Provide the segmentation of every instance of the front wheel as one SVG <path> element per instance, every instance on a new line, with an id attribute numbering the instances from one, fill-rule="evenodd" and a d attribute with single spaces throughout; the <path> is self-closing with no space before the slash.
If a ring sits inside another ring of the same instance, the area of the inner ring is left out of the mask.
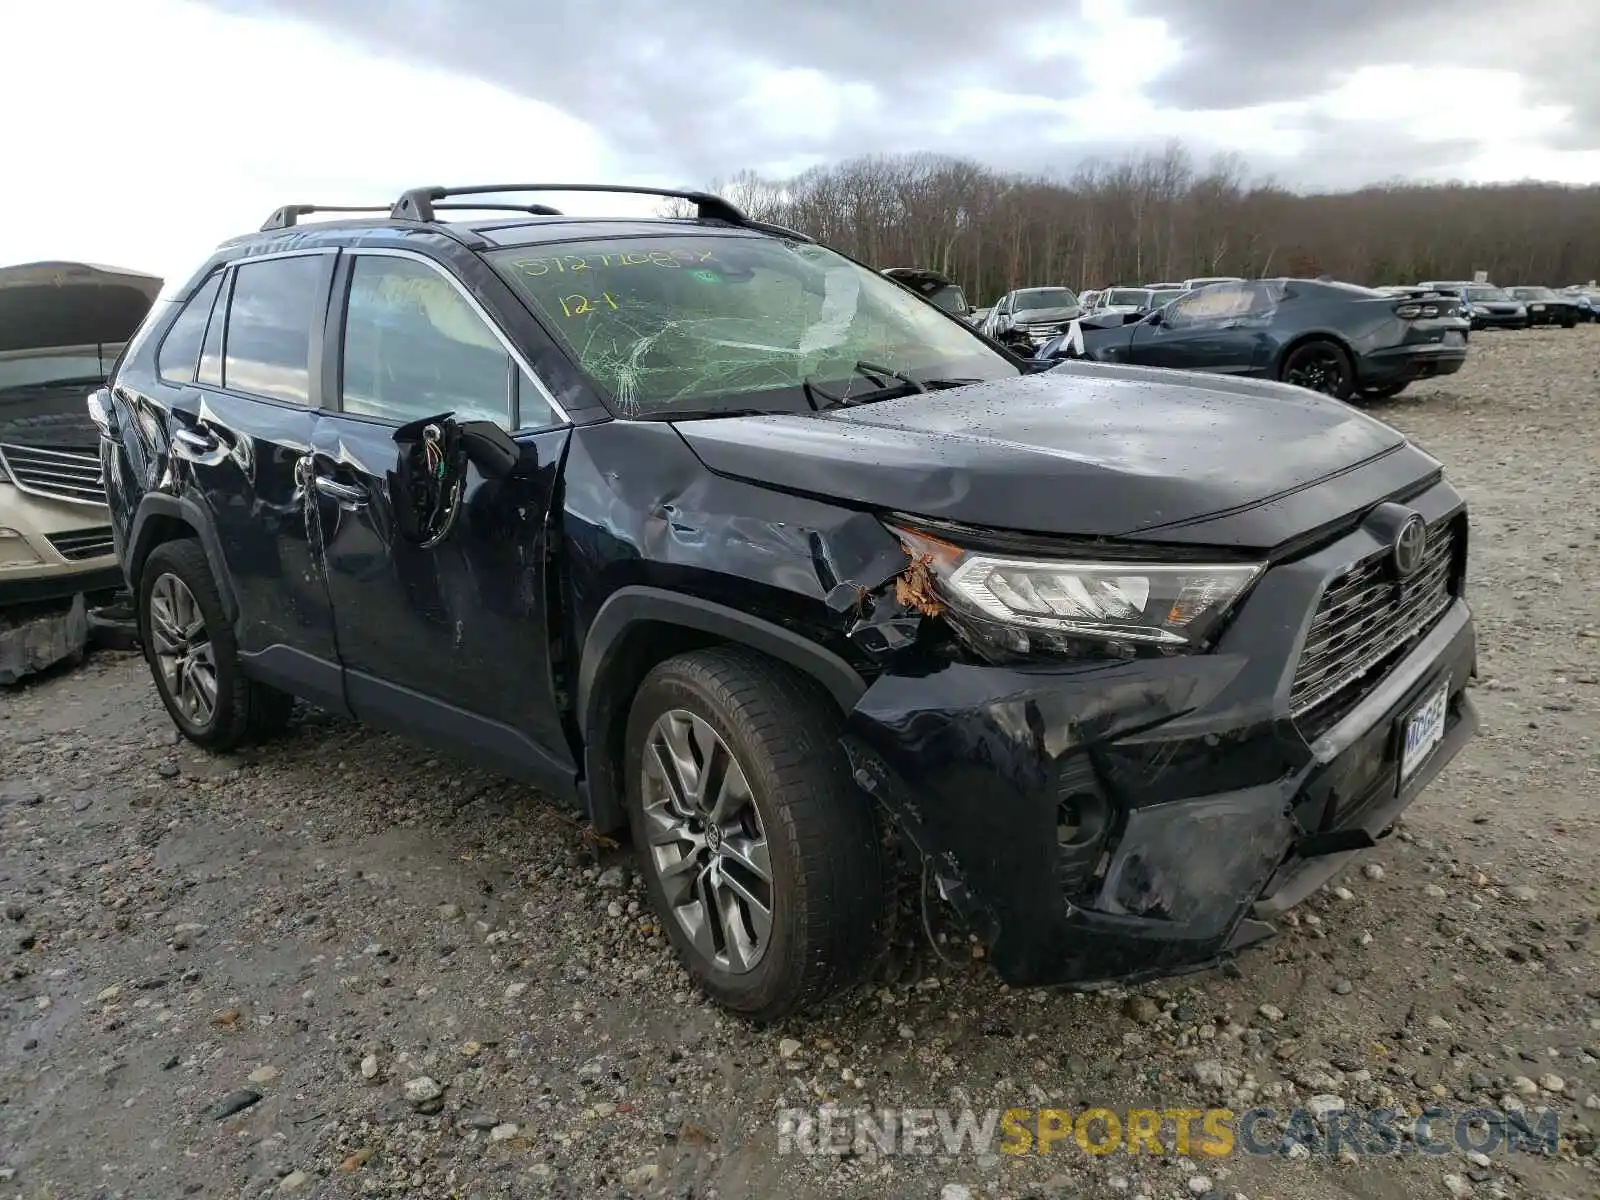
<path id="1" fill-rule="evenodd" d="M 855 784 L 839 739 L 841 721 L 829 698 L 807 678 L 743 648 L 719 647 L 685 654 L 655 667 L 637 691 L 627 726 L 624 763 L 630 826 L 648 891 L 672 943 L 695 980 L 719 1005 L 762 1023 L 814 1004 L 858 977 L 871 959 L 883 913 L 884 886 L 879 833 L 871 801 Z"/>
<path id="2" fill-rule="evenodd" d="M 141 572 L 137 612 L 139 632 L 157 690 L 175 725 L 187 740 L 210 750 L 224 751 L 274 735 L 287 724 L 293 705 L 292 697 L 246 677 L 239 666 L 236 642 L 205 554 L 197 540 L 185 539 L 161 543 L 150 554 Z"/>
<path id="3" fill-rule="evenodd" d="M 1354 372 L 1349 357 L 1341 347 L 1331 341 L 1313 340 L 1295 347 L 1284 360 L 1280 373 L 1280 380 L 1342 400 L 1348 400 L 1355 390 Z"/>

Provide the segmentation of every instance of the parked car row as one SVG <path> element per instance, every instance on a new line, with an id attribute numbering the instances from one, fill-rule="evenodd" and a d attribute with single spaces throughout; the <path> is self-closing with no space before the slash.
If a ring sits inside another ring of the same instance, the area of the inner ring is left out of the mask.
<path id="1" fill-rule="evenodd" d="M 1493 328 L 1525 329 L 1545 325 L 1558 325 L 1567 329 L 1594 318 L 1594 307 L 1589 297 L 1576 289 L 1557 290 L 1546 286 L 1522 285 L 1504 288 L 1485 282 L 1450 280 L 1421 282 L 1417 287 L 1460 297 L 1462 311 L 1474 330 Z"/>
<path id="2" fill-rule="evenodd" d="M 1040 359 L 1084 358 L 1096 361 L 1183 369 L 1288 382 L 1352 402 L 1395 396 L 1414 380 L 1458 372 L 1467 354 L 1467 323 L 1459 314 L 1459 302 L 1445 296 L 1395 296 L 1347 283 L 1285 278 L 1204 283 L 1151 312 L 1105 306 L 1036 350 Z"/>
<path id="3" fill-rule="evenodd" d="M 889 271 L 1012 351 L 1034 359 L 1086 358 L 1291 381 L 1354 402 L 1394 397 L 1415 380 L 1459 371 L 1472 330 L 1575 324 L 1600 318 L 1600 295 L 1592 285 L 1556 289 L 1526 284 L 1506 289 L 1477 281 L 1445 280 L 1367 288 L 1324 278 L 1249 280 L 1234 276 L 1193 277 L 1182 281 L 1083 289 L 1043 286 L 1013 289 L 986 310 L 970 309 L 958 287 L 946 277 L 931 286 L 914 278 L 923 273 L 901 269 Z"/>

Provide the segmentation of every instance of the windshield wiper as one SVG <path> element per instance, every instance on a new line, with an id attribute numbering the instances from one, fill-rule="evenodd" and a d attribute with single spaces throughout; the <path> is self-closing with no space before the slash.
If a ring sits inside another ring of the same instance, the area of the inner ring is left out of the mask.
<path id="1" fill-rule="evenodd" d="M 889 385 L 885 382 L 885 378 L 896 380 L 912 388 L 919 393 L 925 392 L 929 389 L 923 383 L 904 373 L 865 361 L 858 361 L 855 365 L 856 371 L 870 378 L 876 377 L 881 386 L 887 389 Z"/>
<path id="2" fill-rule="evenodd" d="M 821 388 L 809 376 L 802 381 L 802 390 L 813 409 L 848 407 L 904 395 L 907 389 L 916 394 L 926 393 L 929 389 L 928 385 L 904 373 L 866 361 L 860 361 L 853 365 L 855 372 L 880 385 L 872 391 L 851 395 L 837 396 Z M 818 396 L 827 402 L 826 406 L 817 404 Z"/>

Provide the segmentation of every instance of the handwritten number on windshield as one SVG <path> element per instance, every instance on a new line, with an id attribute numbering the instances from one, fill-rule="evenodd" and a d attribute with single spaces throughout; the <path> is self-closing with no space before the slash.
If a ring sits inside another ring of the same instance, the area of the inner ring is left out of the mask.
<path id="1" fill-rule="evenodd" d="M 648 251 L 636 251 L 589 255 L 563 255 L 515 260 L 512 266 L 527 275 L 537 277 L 552 273 L 574 273 L 595 269 L 647 265 L 679 269 L 700 264 L 714 264 L 716 260 L 711 251 L 676 249 L 659 249 Z"/>
<path id="2" fill-rule="evenodd" d="M 586 315 L 595 311 L 617 311 L 619 306 L 613 297 L 607 292 L 602 292 L 597 299 L 580 294 L 572 294 L 558 298 L 564 314 L 568 318 Z"/>

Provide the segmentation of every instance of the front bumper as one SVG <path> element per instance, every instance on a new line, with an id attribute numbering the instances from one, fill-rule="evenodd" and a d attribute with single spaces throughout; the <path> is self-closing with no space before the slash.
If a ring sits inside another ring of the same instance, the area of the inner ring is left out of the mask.
<path id="1" fill-rule="evenodd" d="M 1470 319 L 1473 329 L 1494 328 L 1526 328 L 1529 324 L 1529 316 L 1526 312 L 1518 313 L 1499 313 L 1475 311 Z"/>
<path id="2" fill-rule="evenodd" d="M 1308 741 L 1288 715 L 1287 696 L 1304 624 L 1284 608 L 1312 575 L 1341 556 L 1337 544 L 1283 575 L 1269 571 L 1214 653 L 1045 667 L 950 664 L 928 674 L 879 676 L 851 715 L 847 743 L 859 783 L 880 800 L 921 853 L 940 890 L 984 941 L 1002 979 L 1017 986 L 1127 981 L 1203 968 L 1276 931 L 1270 922 L 1386 833 L 1398 816 L 1473 736 L 1478 718 L 1465 690 L 1477 667 L 1471 611 L 1459 597 L 1355 705 Z M 1072 857 L 1061 841 L 1063 805 L 1084 794 L 1100 796 L 1114 816 L 1093 875 L 1063 866 Z M 1399 781 L 1400 725 L 1448 680 L 1444 738 L 1403 784 Z"/>
<path id="3" fill-rule="evenodd" d="M 1027 343 L 1036 350 L 1067 331 L 1070 327 L 1072 321 L 1064 321 L 1058 323 L 1014 326 L 1013 335 L 1020 342 L 1025 338 Z"/>
<path id="4" fill-rule="evenodd" d="M 8 482 L 0 481 L 0 608 L 123 587 L 123 574 L 113 546 L 107 510 L 100 506 L 61 501 L 24 492 Z"/>
<path id="5" fill-rule="evenodd" d="M 1578 313 L 1576 307 L 1555 302 L 1545 303 L 1542 309 L 1529 308 L 1529 321 L 1533 326 L 1548 325 L 1569 325 L 1577 323 Z"/>

